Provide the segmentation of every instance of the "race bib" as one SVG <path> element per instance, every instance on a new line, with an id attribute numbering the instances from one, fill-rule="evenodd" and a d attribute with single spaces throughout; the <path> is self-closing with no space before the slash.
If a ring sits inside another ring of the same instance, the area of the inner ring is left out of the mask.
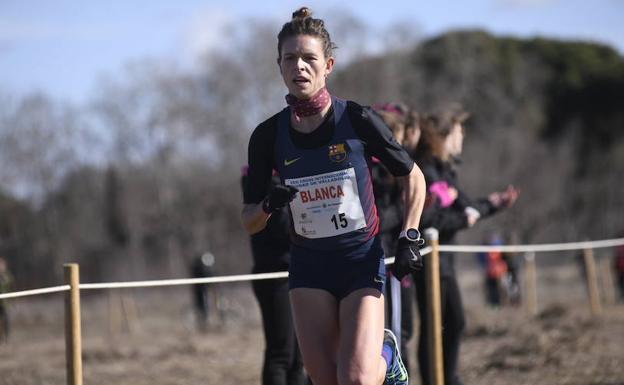
<path id="1" fill-rule="evenodd" d="M 358 191 L 354 167 L 344 170 L 301 178 L 286 179 L 284 184 L 295 187 L 300 191 L 290 205 L 295 231 L 300 236 L 313 239 L 336 236 L 357 230 L 366 227 L 366 222 Z"/>

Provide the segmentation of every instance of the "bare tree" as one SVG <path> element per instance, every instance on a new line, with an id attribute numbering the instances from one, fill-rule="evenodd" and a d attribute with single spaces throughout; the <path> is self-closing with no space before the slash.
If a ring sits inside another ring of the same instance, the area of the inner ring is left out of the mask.
<path id="1" fill-rule="evenodd" d="M 56 104 L 43 94 L 33 94 L 5 106 L 0 123 L 0 158 L 4 166 L 0 170 L 0 179 L 6 188 L 20 195 L 27 196 L 35 202 L 41 203 L 45 196 L 55 188 L 64 174 L 79 163 L 81 136 L 81 122 L 77 111 L 71 107 Z"/>

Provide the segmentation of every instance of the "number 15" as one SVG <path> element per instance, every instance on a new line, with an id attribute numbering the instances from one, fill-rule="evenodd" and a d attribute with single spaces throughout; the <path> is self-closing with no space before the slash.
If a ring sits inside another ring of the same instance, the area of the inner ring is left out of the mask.
<path id="1" fill-rule="evenodd" d="M 343 228 L 346 228 L 348 224 L 345 213 L 339 213 L 338 215 L 334 214 L 331 218 L 331 221 L 334 225 L 336 230 L 338 230 L 339 226 Z"/>

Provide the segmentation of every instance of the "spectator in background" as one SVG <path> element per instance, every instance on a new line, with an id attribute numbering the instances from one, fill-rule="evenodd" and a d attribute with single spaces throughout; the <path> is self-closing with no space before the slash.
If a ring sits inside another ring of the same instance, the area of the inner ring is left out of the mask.
<path id="1" fill-rule="evenodd" d="M 386 256 L 392 257 L 397 246 L 397 242 L 403 221 L 403 206 L 401 185 L 391 173 L 374 157 L 371 170 L 375 200 L 380 221 L 379 233 Z M 410 356 L 407 346 L 413 334 L 412 299 L 414 294 L 411 276 L 407 275 L 400 281 L 394 280 L 391 272 L 387 269 L 386 290 L 386 325 L 399 337 L 402 359 L 409 374 Z M 419 137 L 417 114 L 401 103 L 387 103 L 372 106 L 390 129 L 394 138 L 408 153 L 412 154 Z"/>
<path id="2" fill-rule="evenodd" d="M 621 302 L 624 302 L 624 245 L 620 245 L 615 248 L 614 268 L 615 270 L 618 283 L 620 299 Z"/>
<path id="3" fill-rule="evenodd" d="M 464 130 L 463 125 L 469 115 L 458 105 L 450 105 L 438 112 L 424 116 L 420 120 L 421 137 L 418 143 L 415 153 L 417 163 L 423 171 L 427 184 L 427 197 L 420 224 L 421 228 L 435 227 L 439 232 L 439 244 L 452 244 L 456 233 L 460 230 L 471 227 L 479 220 L 495 213 L 514 204 L 518 196 L 518 191 L 510 185 L 504 192 L 493 192 L 486 198 L 475 200 L 469 198 L 459 186 L 456 169 L 463 148 Z M 442 314 L 444 375 L 446 385 L 457 385 L 462 383 L 457 374 L 460 340 L 465 325 L 463 305 L 454 267 L 454 257 L 452 253 L 440 253 L 440 281 Z M 420 336 L 418 348 L 418 360 L 423 385 L 431 384 L 429 376 L 429 364 L 427 348 L 427 288 L 425 284 L 425 269 L 414 273 L 417 300 L 420 316 Z M 426 257 L 423 262 L 429 262 Z"/>
<path id="4" fill-rule="evenodd" d="M 10 322 L 8 308 L 8 304 L 6 300 L 0 298 L 0 343 L 4 343 L 8 341 L 10 329 Z M 13 283 L 13 279 L 8 269 L 7 263 L 4 258 L 0 257 L 0 294 L 6 293 L 10 291 L 12 287 Z"/>
<path id="5" fill-rule="evenodd" d="M 207 330 L 210 306 L 209 296 L 210 284 L 195 284 L 191 286 L 192 290 L 193 300 L 198 327 L 201 332 Z M 215 261 L 214 255 L 207 251 L 197 255 L 193 259 L 191 265 L 191 274 L 193 278 L 199 278 L 212 277 L 214 274 L 213 268 Z"/>
<path id="6" fill-rule="evenodd" d="M 504 283 L 507 273 L 507 265 L 504 259 L 502 251 L 489 251 L 476 254 L 484 272 L 484 288 L 486 303 L 492 306 L 500 306 L 506 296 L 503 291 L 504 287 Z M 501 237 L 495 231 L 487 236 L 484 245 L 498 246 L 503 244 Z"/>
<path id="7" fill-rule="evenodd" d="M 260 307 L 263 323 L 266 347 L 265 347 L 262 377 L 262 385 L 296 385 L 306 383 L 303 365 L 295 334 L 288 295 L 288 279 L 281 279 L 255 280 L 252 284 L 254 293 Z M 289 219 L 287 208 L 281 208 L 273 213 L 268 219 L 266 227 L 261 231 L 251 235 L 251 244 L 253 260 L 252 273 L 259 273 L 288 271 L 290 257 Z M 247 165 L 242 170 L 242 180 L 243 190 L 247 179 Z M 279 183 L 279 178 L 274 172 L 271 182 L 271 186 Z"/>
<path id="8" fill-rule="evenodd" d="M 503 252 L 502 256 L 507 266 L 507 276 L 506 274 L 504 285 L 508 303 L 514 306 L 521 305 L 522 295 L 520 280 L 520 255 L 516 252 Z M 511 234 L 508 244 L 514 245 L 518 244 L 516 233 Z"/>

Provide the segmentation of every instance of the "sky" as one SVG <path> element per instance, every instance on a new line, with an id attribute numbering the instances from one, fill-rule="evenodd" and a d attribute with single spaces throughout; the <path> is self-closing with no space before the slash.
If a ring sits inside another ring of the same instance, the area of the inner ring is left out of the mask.
<path id="1" fill-rule="evenodd" d="M 163 59 L 183 67 L 190 66 L 206 48 L 227 41 L 221 27 L 235 21 L 252 17 L 277 21 L 276 29 L 290 18 L 291 13 L 304 4 L 314 11 L 314 17 L 327 18 L 329 12 L 348 11 L 374 29 L 382 29 L 400 21 L 413 23 L 425 37 L 431 37 L 451 29 L 480 28 L 498 35 L 525 37 L 541 36 L 567 40 L 582 40 L 605 43 L 624 54 L 624 0 L 510 0 L 368 1 L 317 1 L 264 0 L 260 2 L 245 0 L 211 1 L 189 0 L 164 1 L 122 0 L 0 0 L 0 92 L 12 95 L 21 95 L 41 91 L 55 98 L 77 104 L 86 103 L 97 91 L 98 79 L 120 73 L 127 64 L 148 58 Z"/>

